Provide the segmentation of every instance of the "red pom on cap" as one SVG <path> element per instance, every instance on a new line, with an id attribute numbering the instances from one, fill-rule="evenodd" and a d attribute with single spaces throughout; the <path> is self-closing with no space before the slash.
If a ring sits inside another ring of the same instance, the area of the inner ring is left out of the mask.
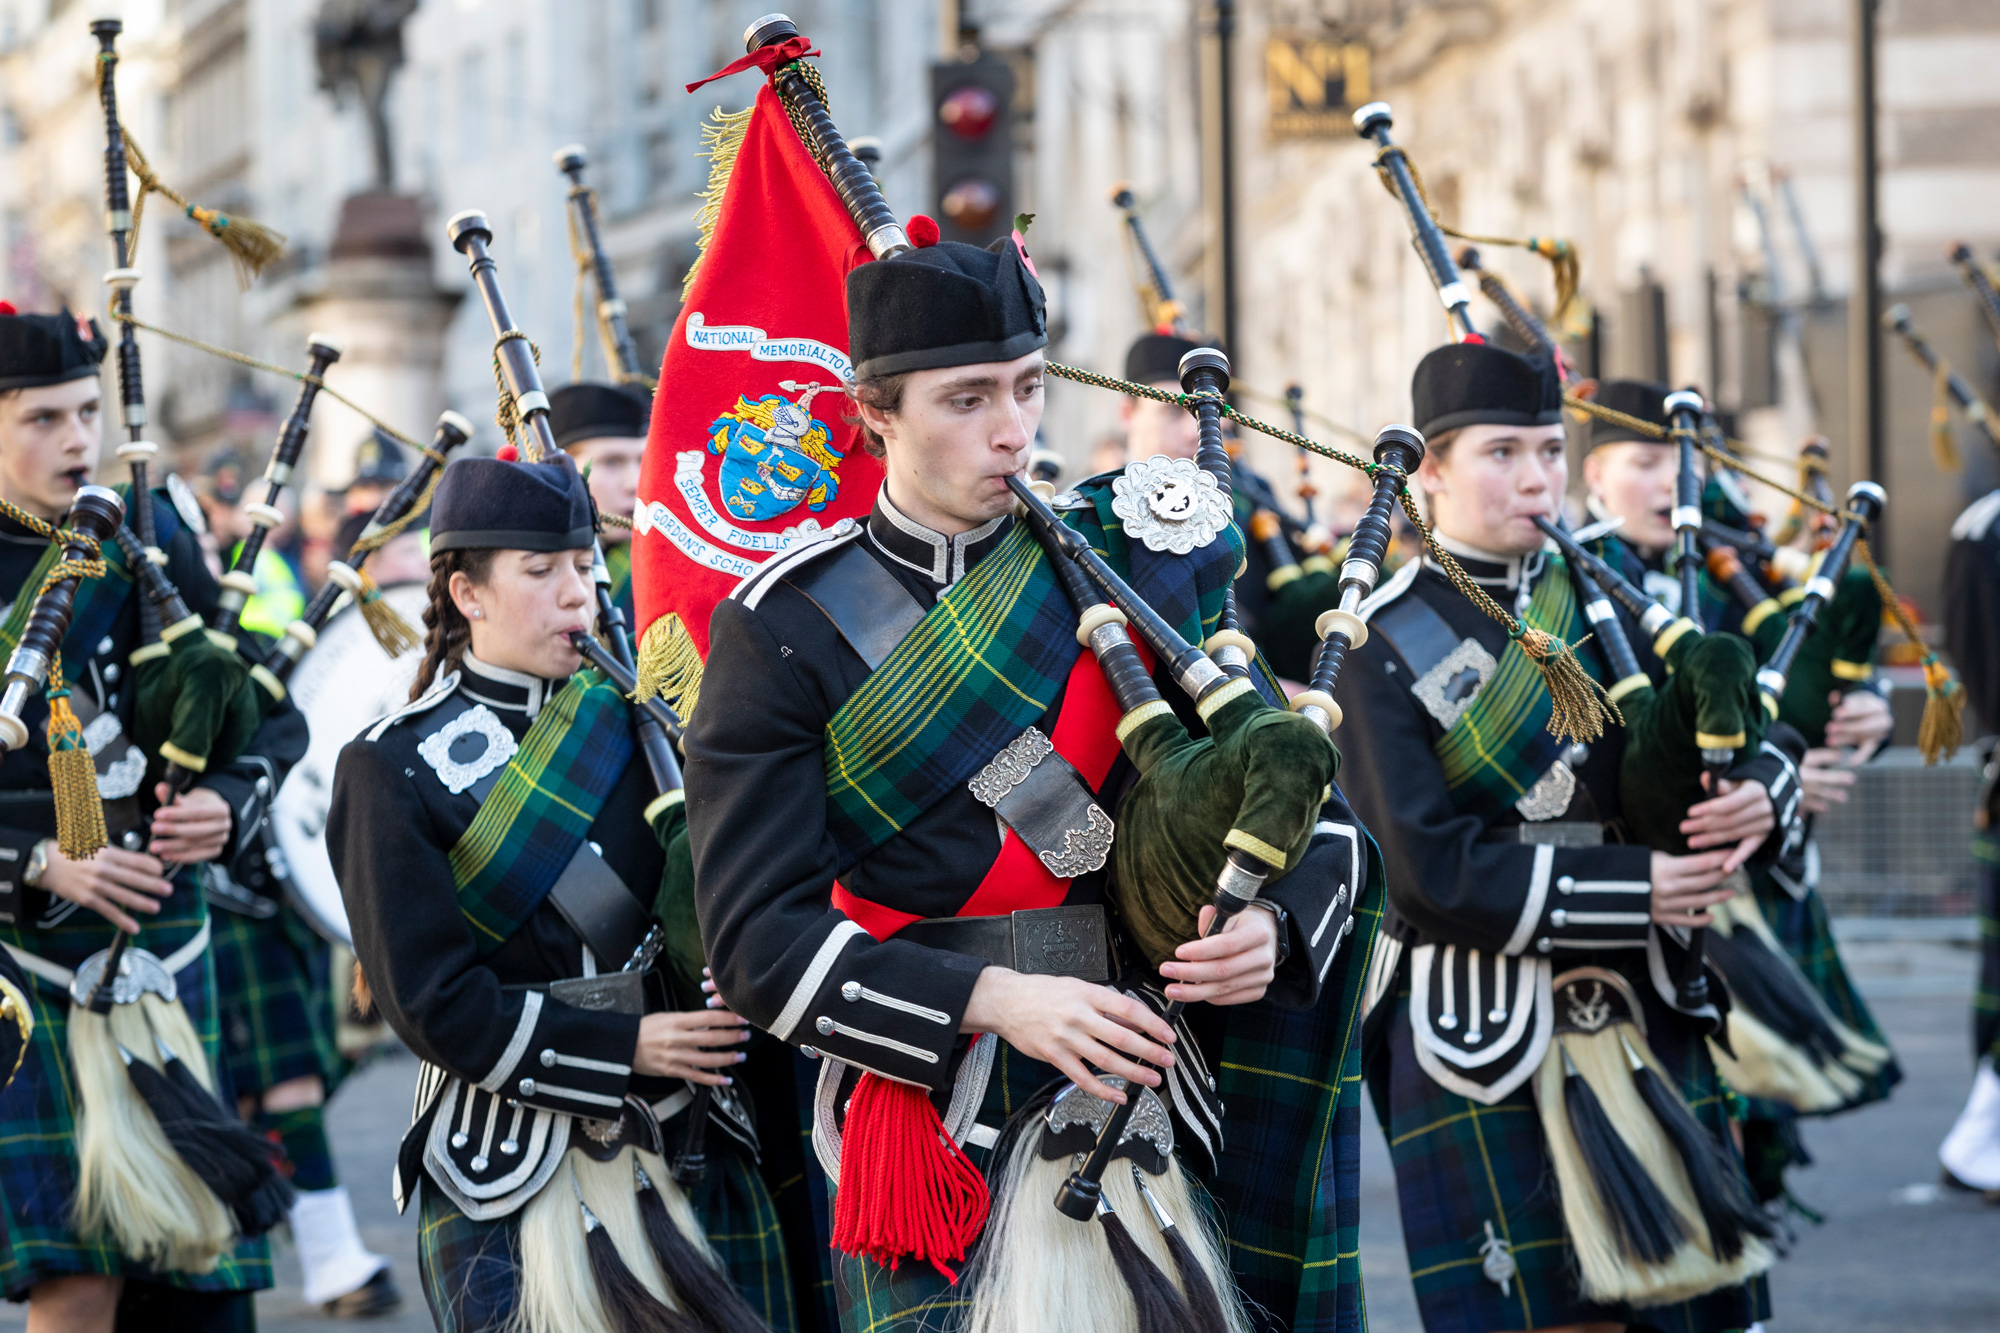
<path id="1" fill-rule="evenodd" d="M 905 232 L 912 245 L 918 248 L 925 248 L 937 245 L 941 237 L 940 225 L 931 217 L 921 214 L 914 214 L 909 218 L 905 228 Z"/>
<path id="2" fill-rule="evenodd" d="M 500 446 L 496 451 L 495 456 L 497 460 L 505 462 L 514 462 L 519 460 L 519 450 L 514 444 L 508 443 Z"/>
<path id="3" fill-rule="evenodd" d="M 0 316 L 11 316 L 18 315 L 19 311 L 12 303 L 0 299 Z"/>

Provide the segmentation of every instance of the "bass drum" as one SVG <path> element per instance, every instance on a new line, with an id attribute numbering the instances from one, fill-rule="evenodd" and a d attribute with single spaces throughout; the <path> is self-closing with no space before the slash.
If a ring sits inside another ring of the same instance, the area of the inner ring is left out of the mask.
<path id="1" fill-rule="evenodd" d="M 423 656 L 421 647 L 391 659 L 374 639 L 358 609 L 350 605 L 330 619 L 290 680 L 291 695 L 310 726 L 310 740 L 304 757 L 292 769 L 272 805 L 271 824 L 290 873 L 285 880 L 289 901 L 316 931 L 333 943 L 352 948 L 351 929 L 325 844 L 325 829 L 336 763 L 342 748 L 377 720 L 404 706 Z M 420 628 L 428 587 L 421 582 L 383 588 L 382 599 L 412 625 Z"/>

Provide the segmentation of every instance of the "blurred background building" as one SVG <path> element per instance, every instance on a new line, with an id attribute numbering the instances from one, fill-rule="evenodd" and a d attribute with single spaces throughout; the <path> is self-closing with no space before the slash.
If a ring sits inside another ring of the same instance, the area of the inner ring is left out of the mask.
<path id="1" fill-rule="evenodd" d="M 1447 333 L 1441 311 L 1348 115 L 1359 102 L 1385 99 L 1443 221 L 1472 234 L 1566 237 L 1581 254 L 1581 293 L 1561 326 L 1583 371 L 1698 384 L 1739 416 L 1739 433 L 1779 469 L 1810 430 L 1830 435 L 1842 485 L 1869 448 L 1849 433 L 1846 299 L 1854 281 L 1853 0 L 791 0 L 791 13 L 820 46 L 836 118 L 848 135 L 881 139 L 879 175 L 899 212 L 971 205 L 998 226 L 1020 211 L 1052 299 L 1052 356 L 1109 371 L 1145 323 L 1112 186 L 1128 182 L 1198 328 L 1229 335 L 1246 407 L 1276 417 L 1285 385 L 1300 383 L 1314 432 L 1332 440 L 1406 415 L 1409 368 Z M 552 384 L 570 377 L 575 269 L 555 148 L 583 143 L 642 358 L 658 361 L 693 251 L 700 125 L 712 108 L 745 105 L 755 77 L 681 88 L 739 55 L 742 30 L 771 0 L 125 0 L 120 84 L 129 129 L 187 196 L 262 220 L 290 236 L 286 258 L 245 292 L 226 254 L 155 199 L 144 231 L 140 316 L 290 366 L 313 328 L 340 335 L 349 349 L 329 382 L 414 435 L 448 404 L 490 428 L 491 334 L 442 227 L 462 207 L 487 212 L 516 318 L 538 342 Z M 2000 242 L 2000 15 L 1989 0 L 1880 0 L 1878 58 L 1883 304 L 1904 301 L 1950 362 L 1990 394 L 2000 359 L 1944 254 L 1960 236 L 1989 258 Z M 26 307 L 102 308 L 101 147 L 88 6 L 64 0 L 0 0 L 0 293 Z M 1892 339 L 1876 468 L 1892 497 L 1886 554 L 1920 608 L 1935 603 L 1944 530 L 1967 496 L 1992 486 L 1995 460 L 1973 432 L 1961 431 L 1962 473 L 1941 473 L 1927 443 L 1932 381 Z M 224 444 L 260 453 L 293 392 L 284 381 L 146 336 L 157 429 L 186 467 Z M 1055 384 L 1045 434 L 1078 468 L 1116 424 L 1116 401 L 1097 391 Z M 367 425 L 323 400 L 309 468 L 320 485 L 339 484 Z M 967 134 L 939 128 L 934 102 L 969 77 L 1004 95 L 997 114 Z M 1548 266 L 1522 251 L 1483 246 L 1485 261 L 1545 315 L 1554 302 Z M 1293 478 L 1290 450 L 1255 439 L 1252 454 L 1272 477 Z M 585 373 L 604 373 L 594 338 L 585 337 Z M 1322 489 L 1349 480 L 1321 463 Z"/>

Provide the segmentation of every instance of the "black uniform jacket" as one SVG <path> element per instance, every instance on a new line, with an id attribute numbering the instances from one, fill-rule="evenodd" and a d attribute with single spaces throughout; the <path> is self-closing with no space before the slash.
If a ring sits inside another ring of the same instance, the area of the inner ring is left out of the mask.
<path id="1" fill-rule="evenodd" d="M 1976 716 L 1976 725 L 1967 728 L 1967 735 L 2000 729 L 2000 490 L 1995 490 L 1968 507 L 1953 524 L 1946 562 L 1943 620 L 1948 647 Z"/>
<path id="2" fill-rule="evenodd" d="M 19 882 L 35 843 L 55 833 L 54 807 L 48 770 L 45 700 L 32 696 L 24 717 L 31 744 L 0 759 L 0 922 L 34 922 L 65 912 L 69 905 Z M 306 750 L 307 726 L 289 698 L 266 718 L 242 755 L 231 764 L 203 775 L 195 785 L 213 790 L 229 804 L 234 821 L 230 846 L 218 860 L 228 862 L 253 836 L 283 778 Z M 139 645 L 139 592 L 132 591 L 87 660 L 62 662 L 67 682 L 101 712 L 113 713 L 129 727 L 133 703 L 125 686 L 130 653 Z M 165 545 L 166 571 L 192 612 L 208 620 L 217 607 L 219 588 L 204 562 L 197 537 L 183 526 Z M 22 587 L 48 546 L 43 538 L 5 518 L 0 518 L 0 600 L 8 604 L 35 590 Z M 149 790 L 138 794 L 147 812 L 156 805 Z M 164 497 L 154 496 L 162 516 L 172 513 Z M 96 748 L 96 735 L 86 726 L 86 738 Z"/>
<path id="3" fill-rule="evenodd" d="M 827 829 L 824 737 L 828 722 L 868 676 L 868 668 L 820 608 L 787 580 L 816 557 L 810 547 L 776 558 L 715 609 L 701 701 L 688 729 L 688 810 L 703 938 L 721 992 L 737 1012 L 784 1040 L 896 1079 L 936 1090 L 950 1085 L 965 1007 L 983 962 L 895 938 L 878 943 L 830 902 L 839 856 Z M 994 813 L 960 787 L 839 877 L 861 899 L 923 917 L 954 916 L 987 874 L 1003 843 Z M 1266 893 L 1290 915 L 1289 956 L 1269 997 L 1288 1006 L 1309 1004 L 1343 931 L 1355 858 L 1366 854 L 1351 822 L 1337 829 L 1325 816 L 1306 859 Z M 897 511 L 884 493 L 856 542 L 928 608 L 1003 538 L 1014 519 L 1004 516 L 957 537 L 939 535 Z M 1067 904 L 1100 901 L 1100 872 L 1072 881 Z M 1121 758 L 1098 795 L 1108 811 L 1131 771 Z M 1060 698 L 1038 725 L 1049 733 L 1062 706 Z M 1167 683 L 1161 693 L 1177 701 L 1179 689 Z"/>
<path id="4" fill-rule="evenodd" d="M 1616 725 L 1588 746 L 1572 746 L 1566 758 L 1576 777 L 1575 792 L 1561 820 L 1603 823 L 1607 838 L 1602 846 L 1552 846 L 1494 839 L 1489 833 L 1527 822 L 1513 809 L 1491 823 L 1456 808 L 1433 748 L 1447 728 L 1417 696 L 1410 666 L 1383 632 L 1350 655 L 1336 692 L 1343 709 L 1344 788 L 1384 851 L 1390 904 L 1383 930 L 1406 943 L 1446 943 L 1508 955 L 1549 954 L 1561 967 L 1561 951 L 1645 946 L 1648 934 L 1651 849 L 1624 844 L 1618 791 L 1623 732 Z M 1371 619 L 1400 597 L 1420 598 L 1439 615 L 1454 635 L 1477 642 L 1497 661 L 1508 643 L 1505 629 L 1455 589 L 1429 557 L 1406 565 L 1363 608 Z M 1555 567 L 1540 552 L 1520 560 L 1497 558 L 1439 539 L 1498 603 L 1520 615 L 1535 584 Z M 1781 815 L 1798 804 L 1795 758 L 1768 743 L 1757 756 L 1740 762 L 1731 775 L 1766 784 Z M 1657 680 L 1665 673 L 1633 621 L 1620 609 L 1618 617 L 1643 668 Z M 1773 856 L 1787 833 L 1783 820 L 1758 855 Z"/>
<path id="5" fill-rule="evenodd" d="M 490 710 L 519 741 L 535 715 L 565 684 L 494 667 L 467 654 L 461 666 L 410 707 L 377 724 L 343 749 L 337 763 L 327 825 L 328 850 L 353 929 L 355 951 L 387 1022 L 420 1058 L 467 1082 L 539 1109 L 602 1118 L 629 1090 L 656 1101 L 670 1082 L 633 1077 L 639 1017 L 573 1007 L 526 988 L 585 975 L 582 942 L 554 905 L 545 900 L 508 940 L 482 957 L 456 895 L 448 854 L 472 822 L 480 803 L 470 790 L 454 795 L 417 747 L 430 730 L 425 718 L 455 690 Z M 642 814 L 653 793 L 644 763 L 636 755 L 613 788 L 587 835 L 627 887 L 651 908 L 665 859 Z M 625 959 L 599 960 L 600 971 L 616 970 Z"/>

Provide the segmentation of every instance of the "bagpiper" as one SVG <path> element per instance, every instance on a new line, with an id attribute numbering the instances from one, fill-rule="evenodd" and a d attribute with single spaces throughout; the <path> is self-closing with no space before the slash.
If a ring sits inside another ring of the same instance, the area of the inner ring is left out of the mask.
<path id="1" fill-rule="evenodd" d="M 916 248 L 856 268 L 847 278 L 848 335 L 865 446 L 888 474 L 865 521 L 844 520 L 768 562 L 714 609 L 702 700 L 687 733 L 689 812 L 704 940 L 729 1005 L 819 1063 L 812 1142 L 834 1185 L 835 1286 L 843 1329 L 1009 1329 L 1244 1326 L 1228 1262 L 1184 1172 L 1212 1175 L 1217 1151 L 1236 1151 L 1236 1185 L 1262 1182 L 1270 1208 L 1293 1209 L 1293 1191 L 1269 1189 L 1275 1172 L 1330 1190 L 1352 1123 L 1328 1119 L 1339 1142 L 1303 1142 L 1222 1121 L 1213 1033 L 1270 1001 L 1302 1009 L 1345 983 L 1334 967 L 1375 860 L 1338 792 L 1328 793 L 1294 867 L 1217 933 L 1171 948 L 1156 972 L 1134 951 L 1124 918 L 1107 908 L 1104 864 L 1123 828 L 1134 770 L 1120 755 L 1118 716 L 1061 580 L 1015 507 L 1008 480 L 1024 470 L 1042 411 L 1045 298 L 1017 237 L 984 249 L 945 241 L 913 218 Z M 1191 553 L 1153 554 L 1112 515 L 1104 479 L 1056 502 L 1122 554 L 1139 595 L 1197 626 L 1215 623 L 1242 550 L 1224 509 Z M 1134 1117 L 1104 1177 L 1097 1221 L 1058 1214 L 1053 1189 L 1128 1097 Z M 1274 1044 L 1253 1074 L 1249 1103 L 1277 1103 L 1287 1053 Z M 1328 1067 L 1300 1072 L 1306 1083 L 1335 1087 L 1346 1047 L 1342 1029 Z M 1159 1015 L 1171 999 L 1196 1005 L 1172 1028 Z M 1301 1252 L 1273 1256 L 1297 1287 Z"/>
<path id="2" fill-rule="evenodd" d="M 635 509 L 641 463 L 645 450 L 651 406 L 650 396 L 640 385 L 577 382 L 555 390 L 550 396 L 550 424 L 556 443 L 584 472 L 598 513 L 629 521 Z M 614 599 L 629 622 L 633 614 L 631 527 L 607 521 L 601 536 Z"/>
<path id="3" fill-rule="evenodd" d="M 629 701 L 581 660 L 571 638 L 592 628 L 594 509 L 578 469 L 561 455 L 541 463 L 469 458 L 449 465 L 433 499 L 425 655 L 407 704 L 344 748 L 336 772 L 327 839 L 362 969 L 385 1020 L 423 1061 L 414 1118 L 396 1159 L 397 1206 L 419 1205 L 421 1278 L 434 1321 L 448 1333 L 524 1328 L 539 1333 L 604 1333 L 681 1311 L 707 1329 L 789 1328 L 786 1266 L 768 1198 L 754 1168 L 752 1123 L 726 1072 L 741 1062 L 744 1020 L 659 964 L 663 935 L 654 918 L 667 858 L 654 826 L 679 804 L 679 792 L 657 792 L 635 747 Z M 666 1159 L 698 1094 L 713 1108 L 705 1183 L 684 1196 Z"/>
<path id="4" fill-rule="evenodd" d="M 263 1241 L 217 1242 L 220 1252 L 184 1272 L 141 1261 L 104 1233 L 79 1231 L 79 1089 L 70 1061 L 71 984 L 76 968 L 103 949 L 113 929 L 136 934 L 163 968 L 213 1070 L 219 1060 L 216 989 L 208 952 L 212 922 L 204 900 L 204 864 L 227 853 L 258 823 L 273 787 L 305 747 L 304 724 L 289 704 L 272 711 L 240 760 L 206 773 L 173 804 L 155 807 L 168 788 L 143 789 L 148 759 L 127 737 L 133 722 L 132 658 L 139 639 L 139 600 L 126 567 L 107 560 L 107 575 L 85 584 L 62 657 L 71 707 L 82 723 L 114 842 L 87 860 L 70 860 L 57 845 L 49 753 L 41 743 L 44 706 L 28 727 L 35 743 L 7 755 L 0 771 L 6 813 L 0 821 L 0 944 L 29 977 L 34 1036 L 21 1070 L 0 1097 L 0 1192 L 6 1202 L 0 1283 L 9 1299 L 29 1301 L 31 1320 L 69 1329 L 110 1329 L 116 1319 L 152 1327 L 229 1328 L 250 1317 L 248 1293 L 271 1283 Z M 60 521 L 89 477 L 100 451 L 99 369 L 107 343 L 96 323 L 72 314 L 24 315 L 0 304 L 0 579 L 12 608 L 0 636 L 18 640 L 51 545 L 28 521 Z M 168 577 L 199 614 L 212 613 L 219 595 L 196 540 L 163 491 L 149 498 Z"/>
<path id="5" fill-rule="evenodd" d="M 1560 391 L 1552 366 L 1471 341 L 1430 352 L 1412 377 L 1415 418 L 1429 445 L 1418 475 L 1437 542 L 1463 569 L 1452 577 L 1431 557 L 1406 563 L 1362 608 L 1370 630 L 1341 679 L 1349 790 L 1387 860 L 1389 904 L 1367 979 L 1366 1077 L 1395 1164 L 1403 1230 L 1421 1315 L 1430 1333 L 1638 1324 L 1691 1329 L 1741 1329 L 1767 1313 L 1761 1271 L 1771 1262 L 1729 1138 L 1722 1092 L 1703 1042 L 1718 1016 L 1676 1009 L 1677 931 L 1706 924 L 1706 909 L 1730 895 L 1722 880 L 1763 845 L 1776 822 L 1766 785 L 1789 780 L 1775 764 L 1743 763 L 1728 791 L 1687 811 L 1693 853 L 1673 856 L 1624 841 L 1619 781 L 1622 735 L 1615 726 L 1587 743 L 1549 733 L 1555 703 L 1526 652 L 1478 602 L 1490 598 L 1532 628 L 1578 645 L 1588 632 L 1580 586 L 1535 522 L 1557 517 L 1568 474 Z M 1594 678 L 1614 680 L 1587 645 L 1577 651 Z"/>

